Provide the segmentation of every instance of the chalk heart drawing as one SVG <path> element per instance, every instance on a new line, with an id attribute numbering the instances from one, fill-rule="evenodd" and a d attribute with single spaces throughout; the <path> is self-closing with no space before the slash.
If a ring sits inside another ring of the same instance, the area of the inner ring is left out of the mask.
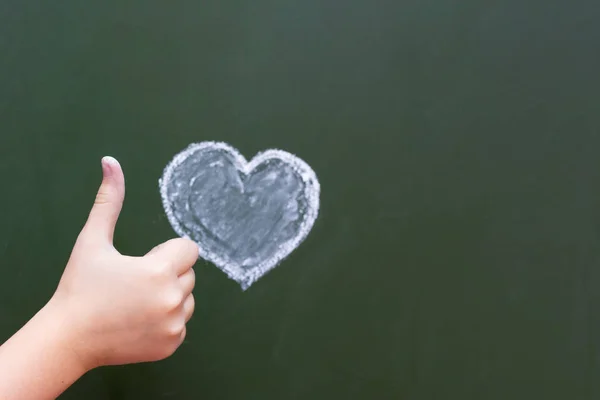
<path id="1" fill-rule="evenodd" d="M 309 165 L 294 155 L 281 150 L 267 150 L 258 154 L 249 162 L 234 148 L 223 142 L 202 142 L 192 144 L 176 155 L 165 168 L 159 183 L 163 205 L 167 216 L 174 230 L 181 236 L 195 241 L 200 249 L 200 257 L 213 263 L 229 277 L 239 283 L 244 291 L 277 265 L 300 245 L 310 232 L 318 215 L 319 208 L 320 186 L 316 175 Z"/>

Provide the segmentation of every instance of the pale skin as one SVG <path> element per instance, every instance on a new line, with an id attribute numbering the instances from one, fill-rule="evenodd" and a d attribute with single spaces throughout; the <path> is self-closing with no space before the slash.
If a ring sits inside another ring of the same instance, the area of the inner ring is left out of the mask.
<path id="1" fill-rule="evenodd" d="M 194 265 L 198 257 L 198 247 L 191 241 L 184 239 L 173 239 L 158 246 L 142 257 L 132 257 L 120 254 L 113 245 L 113 235 L 125 196 L 125 181 L 121 165 L 114 158 L 106 157 L 102 160 L 103 179 L 88 219 L 76 242 L 70 258 L 53 297 L 19 331 L 0 347 L 0 400 L 54 400 L 70 386 L 90 370 L 103 366 L 159 361 L 173 355 L 186 337 L 186 325 L 194 311 L 194 299 L 192 292 L 195 284 Z"/>

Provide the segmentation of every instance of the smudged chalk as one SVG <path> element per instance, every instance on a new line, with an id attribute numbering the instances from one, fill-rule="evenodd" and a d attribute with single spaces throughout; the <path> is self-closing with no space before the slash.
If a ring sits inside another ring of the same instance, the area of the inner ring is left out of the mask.
<path id="1" fill-rule="evenodd" d="M 288 152 L 272 149 L 259 153 L 249 163 L 236 149 L 225 143 L 209 141 L 192 144 L 176 155 L 165 168 L 159 184 L 162 201 L 167 216 L 177 235 L 196 241 L 200 249 L 200 257 L 213 263 L 229 277 L 239 283 L 243 290 L 247 290 L 251 285 L 276 266 L 299 246 L 309 234 L 318 215 L 320 198 L 320 185 L 315 173 L 306 162 Z"/>

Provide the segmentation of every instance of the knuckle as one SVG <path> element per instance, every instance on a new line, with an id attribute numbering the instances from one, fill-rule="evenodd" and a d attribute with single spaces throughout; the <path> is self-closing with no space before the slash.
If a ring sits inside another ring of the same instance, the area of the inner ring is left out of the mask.
<path id="1" fill-rule="evenodd" d="M 168 325 L 165 331 L 167 337 L 172 339 L 179 338 L 182 334 L 184 331 L 185 327 L 185 323 L 182 321 L 178 321 L 172 323 Z"/>
<path id="2" fill-rule="evenodd" d="M 177 289 L 174 289 L 169 291 L 163 296 L 162 303 L 164 311 L 170 312 L 179 308 L 182 304 L 184 300 L 184 295 L 182 291 Z"/>
<path id="3" fill-rule="evenodd" d="M 186 300 L 186 307 L 188 312 L 193 313 L 193 312 L 195 308 L 195 299 L 193 295 L 191 293 L 188 298 Z"/>
<path id="4" fill-rule="evenodd" d="M 195 310 L 195 305 L 193 300 L 186 311 L 186 319 L 189 320 L 194 316 Z"/>
<path id="5" fill-rule="evenodd" d="M 161 341 L 161 345 L 157 347 L 157 359 L 165 359 L 173 355 L 177 350 L 183 341 L 186 336 L 186 327 L 185 322 L 178 320 L 176 321 L 171 321 L 171 323 L 165 327 L 163 334 L 163 338 Z"/>
<path id="6" fill-rule="evenodd" d="M 101 191 L 99 192 L 98 192 L 95 198 L 94 204 L 98 206 L 99 205 L 104 205 L 109 203 L 109 199 L 110 197 L 107 192 Z"/>
<path id="7" fill-rule="evenodd" d="M 170 275 L 170 269 L 166 264 L 160 263 L 155 263 L 149 270 L 151 277 L 157 280 L 166 280 Z"/>
<path id="8" fill-rule="evenodd" d="M 195 305 L 195 298 L 193 294 L 190 294 L 187 299 L 188 303 L 189 306 L 193 309 Z"/>
<path id="9" fill-rule="evenodd" d="M 193 290 L 195 286 L 196 280 L 195 271 L 194 273 L 193 269 L 190 269 L 184 273 L 181 277 L 181 281 L 184 286 L 189 289 Z"/>

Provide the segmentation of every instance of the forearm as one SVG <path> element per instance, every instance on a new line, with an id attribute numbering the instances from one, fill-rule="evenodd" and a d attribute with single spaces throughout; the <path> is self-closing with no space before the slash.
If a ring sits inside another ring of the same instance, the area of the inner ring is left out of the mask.
<path id="1" fill-rule="evenodd" d="M 70 336 L 68 322 L 52 303 L 48 303 L 18 332 L 0 347 L 0 400 L 54 400 L 86 372 L 76 354 L 70 349 Z"/>

